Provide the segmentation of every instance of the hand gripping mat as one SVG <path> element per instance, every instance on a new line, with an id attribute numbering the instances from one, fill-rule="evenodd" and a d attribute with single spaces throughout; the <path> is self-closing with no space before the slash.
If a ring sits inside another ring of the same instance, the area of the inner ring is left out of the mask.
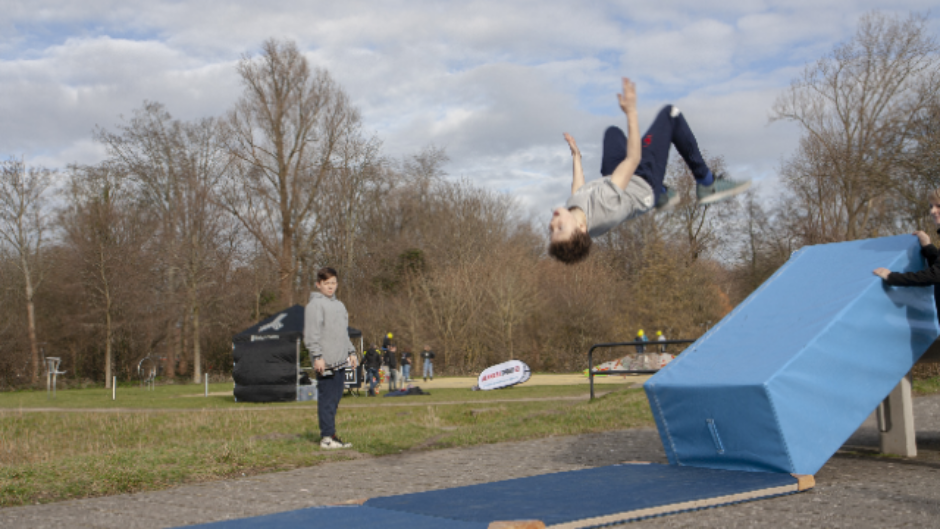
<path id="1" fill-rule="evenodd" d="M 310 529 L 330 529 L 341 527 L 350 529 L 397 528 L 486 529 L 492 522 L 514 520 L 541 520 L 548 528 L 577 529 L 597 527 L 655 516 L 793 493 L 812 487 L 811 478 L 802 480 L 788 474 L 732 471 L 653 464 L 626 464 L 565 472 L 441 490 L 370 499 L 360 507 L 321 507 L 239 520 L 205 524 L 206 529 L 251 529 L 265 527 L 304 527 Z"/>
<path id="2" fill-rule="evenodd" d="M 925 267 L 916 238 L 909 235 L 806 247 L 794 253 L 786 264 L 726 317 L 644 385 L 667 456 L 671 464 L 723 469 L 815 474 L 911 369 L 940 332 L 932 288 L 888 287 L 871 272 L 879 266 L 896 271 L 917 271 Z"/>

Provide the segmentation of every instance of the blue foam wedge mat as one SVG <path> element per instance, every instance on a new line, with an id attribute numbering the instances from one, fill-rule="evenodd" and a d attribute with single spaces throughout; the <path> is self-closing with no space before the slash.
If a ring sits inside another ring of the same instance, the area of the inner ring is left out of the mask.
<path id="1" fill-rule="evenodd" d="M 624 464 L 611 466 L 557 473 L 441 490 L 369 499 L 361 506 L 320 507 L 239 520 L 211 523 L 201 527 L 216 529 L 252 529 L 264 527 L 302 527 L 310 529 L 411 528 L 469 529 L 486 528 L 494 521 L 539 520 L 549 527 L 562 527 L 569 529 L 598 527 L 661 515 L 799 492 L 799 480 L 788 474 L 732 471 L 654 464 Z"/>
<path id="2" fill-rule="evenodd" d="M 671 464 L 724 469 L 815 474 L 899 382 L 940 333 L 932 288 L 888 287 L 871 272 L 879 266 L 896 271 L 916 271 L 924 268 L 916 237 L 907 235 L 806 247 L 794 253 L 778 271 L 725 318 L 644 384 L 667 456 Z"/>

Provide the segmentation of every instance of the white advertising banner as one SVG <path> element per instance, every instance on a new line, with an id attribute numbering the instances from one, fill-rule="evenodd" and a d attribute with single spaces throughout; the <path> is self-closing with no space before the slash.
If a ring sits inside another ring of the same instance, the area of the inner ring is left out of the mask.
<path id="1" fill-rule="evenodd" d="M 530 368 L 523 362 L 517 360 L 513 360 L 489 367 L 480 374 L 478 380 L 478 386 L 480 390 L 490 390 L 503 388 L 522 383 L 529 379 L 531 372 Z"/>

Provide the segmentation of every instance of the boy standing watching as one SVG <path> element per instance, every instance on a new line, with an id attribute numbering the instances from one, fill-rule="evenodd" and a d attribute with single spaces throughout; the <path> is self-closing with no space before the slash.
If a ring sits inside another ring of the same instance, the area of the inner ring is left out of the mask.
<path id="1" fill-rule="evenodd" d="M 350 448 L 352 444 L 344 442 L 336 435 L 335 422 L 338 405 L 344 390 L 346 368 L 356 369 L 357 363 L 356 350 L 348 336 L 348 314 L 343 303 L 334 296 L 338 286 L 338 276 L 336 270 L 329 268 L 322 268 L 317 272 L 316 291 L 312 293 L 305 310 L 304 341 L 309 352 L 317 378 L 318 406 L 318 417 L 321 436 L 320 448 L 327 449 Z"/>
<path id="2" fill-rule="evenodd" d="M 410 377 L 411 373 L 412 359 L 412 353 L 406 350 L 402 352 L 401 360 L 402 366 L 402 378 L 405 383 L 412 381 Z"/>
<path id="3" fill-rule="evenodd" d="M 421 353 L 421 357 L 423 361 L 422 370 L 424 381 L 427 382 L 429 376 L 432 381 L 434 376 L 433 369 L 433 360 L 435 357 L 435 353 L 431 349 L 429 345 L 425 345 L 424 349 Z"/>
<path id="4" fill-rule="evenodd" d="M 611 127 L 605 132 L 601 171 L 602 179 L 585 184 L 580 152 L 573 137 L 564 133 L 573 157 L 572 194 L 565 206 L 555 210 L 549 227 L 550 237 L 549 254 L 567 264 L 573 264 L 587 257 L 592 243 L 591 238 L 601 235 L 620 224 L 653 208 L 666 209 L 678 203 L 677 194 L 663 185 L 668 164 L 669 148 L 674 145 L 687 164 L 697 182 L 698 204 L 707 204 L 728 198 L 747 189 L 751 182 L 737 182 L 720 176 L 716 178 L 704 162 L 695 138 L 679 109 L 669 104 L 662 109 L 641 140 L 636 112 L 636 87 L 628 78 L 622 78 L 622 93 L 617 95 L 620 107 L 627 117 L 628 134 L 616 127 Z"/>
<path id="5" fill-rule="evenodd" d="M 376 396 L 376 391 L 375 389 L 379 381 L 379 372 L 382 362 L 382 358 L 377 346 L 373 343 L 370 348 L 365 354 L 363 360 L 363 364 L 366 370 L 366 378 L 369 383 L 368 396 Z"/>
<path id="6" fill-rule="evenodd" d="M 390 344 L 383 358 L 385 364 L 389 367 L 389 391 L 393 391 L 397 389 L 401 389 L 400 374 L 398 369 L 397 346 Z"/>

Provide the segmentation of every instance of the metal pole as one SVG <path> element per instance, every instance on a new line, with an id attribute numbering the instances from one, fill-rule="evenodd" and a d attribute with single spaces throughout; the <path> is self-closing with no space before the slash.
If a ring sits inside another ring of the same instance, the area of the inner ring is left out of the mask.
<path id="1" fill-rule="evenodd" d="M 206 373 L 204 374 L 205 378 L 205 396 L 207 399 L 208 395 L 208 373 Z"/>
<path id="2" fill-rule="evenodd" d="M 603 348 L 627 346 L 648 345 L 648 342 L 636 341 L 629 342 L 601 343 L 592 345 L 588 353 L 590 389 L 591 400 L 595 399 L 594 390 L 593 352 L 595 348 Z M 606 374 L 655 374 L 658 370 L 612 370 L 603 372 Z M 680 344 L 692 344 L 697 340 L 666 340 L 657 343 L 661 345 Z"/>
<path id="3" fill-rule="evenodd" d="M 594 384 L 593 355 L 593 351 L 596 346 L 592 346 L 588 353 L 589 369 L 590 394 L 590 398 L 592 401 L 595 397 Z"/>
<path id="4" fill-rule="evenodd" d="M 112 381 L 112 400 L 116 400 L 116 376 L 113 376 Z"/>

